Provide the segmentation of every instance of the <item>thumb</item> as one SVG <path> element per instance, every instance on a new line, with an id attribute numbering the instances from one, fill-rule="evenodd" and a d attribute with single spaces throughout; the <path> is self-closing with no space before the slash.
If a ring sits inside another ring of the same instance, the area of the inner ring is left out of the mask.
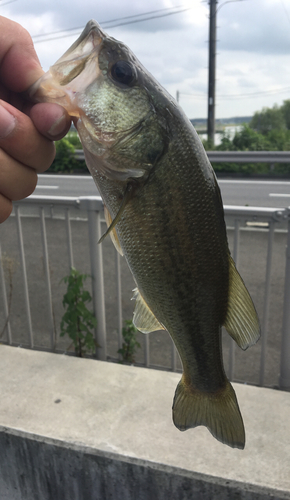
<path id="1" fill-rule="evenodd" d="M 29 115 L 35 126 L 40 133 L 46 137 L 52 140 L 58 140 L 65 136 L 68 131 L 69 131 L 71 123 L 71 119 L 70 117 L 64 108 L 57 104 L 47 103 L 40 103 L 33 106 L 30 110 Z"/>

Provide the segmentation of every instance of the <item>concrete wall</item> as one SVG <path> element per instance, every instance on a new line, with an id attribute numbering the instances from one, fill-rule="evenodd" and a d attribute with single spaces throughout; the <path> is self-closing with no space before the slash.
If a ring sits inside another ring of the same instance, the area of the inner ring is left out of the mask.
<path id="1" fill-rule="evenodd" d="M 290 499 L 290 393 L 236 384 L 235 388 L 246 427 L 247 441 L 245 450 L 232 449 L 216 441 L 205 428 L 200 427 L 180 434 L 171 421 L 171 406 L 175 387 L 179 379 L 178 374 L 27 350 L 1 345 L 0 350 L 0 500 L 166 500 L 170 499 L 183 500 L 235 500 Z"/>
<path id="2" fill-rule="evenodd" d="M 78 446 L 68 446 L 64 443 L 57 443 L 50 440 L 10 433 L 6 430 L 0 434 L 0 453 L 1 467 L 0 484 L 1 500 L 104 500 L 108 499 L 119 500 L 195 500 L 231 500 L 235 499 L 248 500 L 264 500 L 268 498 L 274 500 L 290 498 L 288 494 L 275 490 L 209 476 L 156 463 Z"/>

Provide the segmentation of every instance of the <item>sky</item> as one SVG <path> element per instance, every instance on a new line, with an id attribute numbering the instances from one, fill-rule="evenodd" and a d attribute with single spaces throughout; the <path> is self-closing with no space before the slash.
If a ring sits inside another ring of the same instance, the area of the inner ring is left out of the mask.
<path id="1" fill-rule="evenodd" d="M 75 40 L 89 19 L 96 19 L 109 35 L 127 44 L 142 63 L 175 98 L 178 89 L 180 95 L 179 102 L 189 118 L 207 118 L 209 12 L 208 0 L 30 0 L 0 0 L 0 14 L 22 24 L 33 37 L 38 56 L 45 71 L 54 63 Z M 271 107 L 275 104 L 281 105 L 283 101 L 290 98 L 290 0 L 219 0 L 217 6 L 216 106 L 216 118 L 225 118 L 237 116 L 249 116 L 265 107 Z"/>

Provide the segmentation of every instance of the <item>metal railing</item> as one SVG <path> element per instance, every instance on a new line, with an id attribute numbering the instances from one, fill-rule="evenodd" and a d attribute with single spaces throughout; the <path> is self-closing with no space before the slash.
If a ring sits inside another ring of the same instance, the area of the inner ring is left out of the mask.
<path id="1" fill-rule="evenodd" d="M 238 267 L 239 255 L 239 246 L 240 226 L 242 222 L 249 224 L 254 223 L 257 227 L 258 223 L 267 224 L 268 228 L 267 256 L 266 265 L 265 285 L 263 307 L 263 312 L 260 319 L 262 335 L 261 338 L 261 351 L 259 377 L 259 385 L 263 386 L 265 379 L 265 368 L 266 352 L 268 340 L 268 332 L 270 297 L 270 289 L 272 273 L 273 246 L 275 226 L 285 224 L 285 231 L 287 231 L 287 237 L 285 263 L 285 278 L 283 308 L 283 316 L 280 371 L 279 384 L 279 388 L 290 388 L 290 208 L 281 209 L 273 208 L 248 207 L 224 206 L 225 215 L 234 218 L 234 238 L 233 257 Z M 236 344 L 231 340 L 229 378 L 234 379 L 234 356 Z"/>
<path id="2" fill-rule="evenodd" d="M 34 243 L 31 237 L 24 243 L 23 222 L 29 220 L 40 225 L 44 281 L 46 291 L 41 306 L 48 311 L 45 327 L 49 333 L 49 344 L 44 347 L 52 351 L 58 351 L 53 300 L 55 292 L 51 283 L 51 268 L 50 245 L 47 235 L 47 225 L 49 221 L 62 221 L 60 232 L 66 234 L 66 261 L 63 265 L 67 270 L 74 265 L 75 248 L 73 246 L 71 225 L 78 221 L 87 224 L 88 240 L 81 243 L 89 249 L 90 273 L 92 277 L 92 286 L 93 308 L 97 318 L 96 339 L 99 346 L 96 353 L 97 358 L 103 360 L 108 359 L 107 341 L 105 288 L 108 284 L 108 279 L 104 277 L 103 248 L 98 242 L 103 232 L 101 225 L 104 221 L 102 200 L 98 197 L 88 197 L 78 198 L 74 197 L 40 196 L 35 195 L 14 204 L 14 217 L 10 218 L 10 225 L 16 224 L 17 232 L 20 272 L 22 277 L 21 307 L 26 318 L 29 343 L 17 340 L 13 326 L 12 315 L 9 305 L 10 300 L 1 251 L 1 246 L 6 248 L 6 255 L 9 250 L 5 239 L 0 230 L 0 288 L 2 297 L 4 326 L 1 340 L 11 345 L 22 345 L 32 348 L 38 348 L 33 327 L 31 296 L 31 288 L 37 288 L 37 283 L 29 284 L 29 272 L 27 268 L 26 248 Z M 240 237 L 247 235 L 252 237 L 253 232 L 260 237 L 267 238 L 267 252 L 266 261 L 260 264 L 265 267 L 265 275 L 262 279 L 259 294 L 261 304 L 259 312 L 262 330 L 262 336 L 260 344 L 260 355 L 257 383 L 262 386 L 267 384 L 267 352 L 269 345 L 273 340 L 269 336 L 269 317 L 271 306 L 271 289 L 275 234 L 280 231 L 283 237 L 282 247 L 287 242 L 286 261 L 282 256 L 278 259 L 284 270 L 284 291 L 277 307 L 281 317 L 281 339 L 275 353 L 276 358 L 280 351 L 280 361 L 279 366 L 280 376 L 278 384 L 269 384 L 290 389 L 290 209 L 225 206 L 225 214 L 229 236 L 231 240 L 233 257 L 239 268 L 240 248 Z M 120 256 L 113 248 L 115 273 L 110 279 L 114 281 L 116 300 L 112 310 L 117 324 L 118 347 L 122 346 L 123 302 L 129 300 L 122 291 Z M 228 352 L 228 366 L 227 371 L 230 379 L 248 381 L 243 375 L 236 376 L 236 366 L 237 354 L 234 342 L 230 341 Z M 138 362 L 149 367 L 157 365 L 150 361 L 150 335 L 144 337 L 143 359 Z M 157 366 L 163 368 L 181 370 L 175 348 L 171 352 L 171 361 L 169 366 Z M 33 234 L 39 233 L 39 229 L 34 230 L 29 226 Z M 248 252 L 246 258 L 250 259 L 252 252 Z M 266 245 L 263 238 L 261 249 Z M 75 234 L 79 232 L 78 227 Z"/>
<path id="3" fill-rule="evenodd" d="M 222 162 L 245 163 L 268 163 L 272 164 L 277 163 L 290 163 L 290 151 L 206 151 L 207 155 L 211 163 Z M 81 149 L 76 149 L 74 155 L 76 159 L 81 160 L 85 160 L 84 151 Z"/>
<path id="4" fill-rule="evenodd" d="M 211 163 L 220 162 L 247 163 L 268 163 L 272 164 L 277 163 L 290 163 L 290 151 L 207 151 L 208 157 Z"/>

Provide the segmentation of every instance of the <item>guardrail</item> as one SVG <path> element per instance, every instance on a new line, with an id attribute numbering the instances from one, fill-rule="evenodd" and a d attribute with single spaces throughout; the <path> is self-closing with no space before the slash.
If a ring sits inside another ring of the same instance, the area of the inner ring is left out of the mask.
<path id="1" fill-rule="evenodd" d="M 268 163 L 272 164 L 277 163 L 290 163 L 290 151 L 226 151 L 207 151 L 207 155 L 212 163 L 219 162 L 247 163 Z"/>
<path id="2" fill-rule="evenodd" d="M 268 163 L 272 164 L 277 163 L 290 163 L 290 151 L 206 151 L 207 155 L 211 163 L 222 162 L 245 163 Z M 85 160 L 83 149 L 75 149 L 75 158 L 79 160 Z"/>
<path id="3" fill-rule="evenodd" d="M 74 252 L 71 227 L 72 221 L 86 221 L 88 232 L 88 240 L 81 243 L 89 246 L 90 271 L 92 278 L 93 309 L 97 318 L 96 340 L 99 345 L 96 354 L 98 359 L 106 360 L 108 356 L 107 349 L 106 311 L 104 287 L 108 285 L 104 279 L 103 248 L 98 243 L 102 233 L 101 225 L 103 221 L 103 205 L 100 197 L 65 197 L 33 195 L 23 201 L 14 203 L 14 217 L 10 218 L 11 228 L 16 222 L 19 257 L 22 277 L 24 308 L 28 327 L 29 339 L 28 345 L 22 342 L 17 341 L 15 332 L 13 332 L 11 312 L 9 308 L 9 292 L 5 278 L 1 255 L 1 246 L 7 248 L 6 239 L 0 231 L 0 291 L 2 288 L 2 297 L 4 316 L 4 341 L 11 345 L 24 345 L 31 348 L 38 348 L 35 341 L 30 300 L 32 287 L 36 287 L 38 283 L 28 284 L 29 278 L 25 248 L 29 245 L 34 245 L 33 238 L 25 239 L 23 235 L 23 221 L 27 220 L 39 223 L 42 241 L 42 256 L 46 287 L 46 295 L 45 306 L 48 310 L 50 338 L 49 344 L 44 348 L 56 351 L 57 343 L 51 281 L 51 271 L 50 246 L 48 242 L 46 226 L 49 221 L 62 221 L 63 227 L 60 232 L 66 232 L 66 261 L 63 265 L 68 269 L 74 265 Z M 266 356 L 269 345 L 269 321 L 273 255 L 274 233 L 279 229 L 287 239 L 285 278 L 283 305 L 279 304 L 279 312 L 283 318 L 280 348 L 275 355 L 280 351 L 280 376 L 278 384 L 280 388 L 290 388 L 290 222 L 290 209 L 224 206 L 228 230 L 233 241 L 232 251 L 234 260 L 238 263 L 240 252 L 240 235 L 253 229 L 264 237 L 267 232 L 267 258 L 261 265 L 265 265 L 265 277 L 261 286 L 263 298 L 259 299 L 262 304 L 260 313 L 262 332 L 258 382 L 261 386 L 265 385 L 265 377 L 267 366 Z M 114 248 L 115 269 L 114 278 L 116 289 L 116 305 L 112 309 L 116 317 L 118 336 L 118 346 L 122 347 L 122 326 L 123 320 L 122 303 L 125 299 L 122 292 L 120 257 Z M 237 380 L 235 364 L 237 354 L 232 340 L 229 349 L 228 375 L 231 380 Z M 155 366 L 150 361 L 150 336 L 146 335 L 144 343 L 144 355 L 142 364 L 148 367 Z M 176 371 L 179 367 L 175 348 L 172 346 L 171 365 L 167 368 Z M 247 378 L 239 375 L 238 379 L 247 382 Z M 272 344 L 274 338 L 270 337 Z"/>

